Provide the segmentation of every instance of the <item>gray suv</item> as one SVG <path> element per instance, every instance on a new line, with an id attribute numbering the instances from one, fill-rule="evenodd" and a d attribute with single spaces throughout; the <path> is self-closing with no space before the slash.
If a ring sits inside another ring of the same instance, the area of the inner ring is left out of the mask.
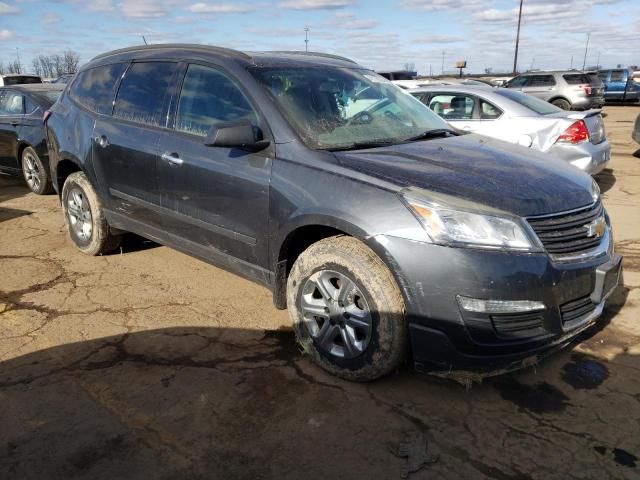
<path id="1" fill-rule="evenodd" d="M 441 372 L 494 372 L 528 363 L 562 346 L 595 323 L 619 277 L 621 258 L 614 254 L 610 223 L 593 179 L 565 162 L 550 162 L 545 154 L 473 134 L 461 135 L 419 101 L 374 72 L 344 58 L 300 52 L 243 52 L 206 46 L 164 45 L 131 48 L 100 55 L 85 65 L 46 116 L 51 172 L 60 197 L 70 238 L 83 253 L 96 256 L 116 249 L 124 232 L 134 232 L 245 276 L 271 290 L 277 308 L 287 308 L 301 348 L 326 370 L 349 380 L 370 380 L 393 371 L 410 356 L 418 367 Z"/>
<path id="2" fill-rule="evenodd" d="M 573 70 L 567 71 L 540 71 L 523 73 L 515 77 L 505 84 L 506 88 L 517 90 L 549 102 L 564 110 L 584 110 L 594 108 L 601 108 L 604 104 L 604 88 L 602 82 L 585 73 Z"/>

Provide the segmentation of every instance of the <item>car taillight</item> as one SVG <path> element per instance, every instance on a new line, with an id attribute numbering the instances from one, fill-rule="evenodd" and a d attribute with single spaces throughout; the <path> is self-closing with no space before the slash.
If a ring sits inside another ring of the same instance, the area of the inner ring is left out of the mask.
<path id="1" fill-rule="evenodd" d="M 592 88 L 590 84 L 583 84 L 579 86 L 584 92 L 587 95 L 591 95 L 592 91 Z"/>
<path id="2" fill-rule="evenodd" d="M 575 122 L 570 126 L 558 137 L 557 142 L 565 142 L 575 144 L 585 141 L 589 141 L 589 133 L 586 125 L 583 119 Z"/>
<path id="3" fill-rule="evenodd" d="M 43 123 L 47 123 L 46 122 L 51 115 L 53 113 L 49 110 L 46 110 L 43 115 Z"/>

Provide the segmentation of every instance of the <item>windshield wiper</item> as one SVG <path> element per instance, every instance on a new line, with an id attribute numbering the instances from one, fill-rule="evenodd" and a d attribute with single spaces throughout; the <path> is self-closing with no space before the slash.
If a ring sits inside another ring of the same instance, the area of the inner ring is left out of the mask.
<path id="1" fill-rule="evenodd" d="M 388 146 L 396 144 L 398 142 L 391 140 L 374 140 L 372 141 L 357 141 L 350 144 L 335 147 L 327 148 L 326 150 L 332 151 L 351 150 L 373 148 Z"/>
<path id="2" fill-rule="evenodd" d="M 460 134 L 454 130 L 441 128 L 439 129 L 434 129 L 428 130 L 417 135 L 409 138 L 405 141 L 411 141 L 426 140 L 434 138 L 438 138 L 452 136 L 456 136 Z"/>

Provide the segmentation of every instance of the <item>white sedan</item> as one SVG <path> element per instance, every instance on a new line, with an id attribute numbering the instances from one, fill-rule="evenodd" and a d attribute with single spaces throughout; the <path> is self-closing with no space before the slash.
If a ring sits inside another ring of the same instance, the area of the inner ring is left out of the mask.
<path id="1" fill-rule="evenodd" d="M 600 110 L 591 110 L 583 112 L 564 111 L 551 104 L 528 95 L 508 89 L 455 85 L 447 86 L 429 86 L 411 90 L 409 92 L 457 129 L 487 136 L 552 154 L 593 175 L 603 170 L 609 161 L 611 148 L 606 138 Z"/>

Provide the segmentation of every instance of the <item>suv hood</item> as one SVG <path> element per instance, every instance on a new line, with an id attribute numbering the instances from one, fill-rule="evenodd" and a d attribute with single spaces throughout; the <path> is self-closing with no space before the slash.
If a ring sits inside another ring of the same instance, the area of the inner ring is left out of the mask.
<path id="1" fill-rule="evenodd" d="M 378 148 L 333 152 L 339 163 L 345 167 L 391 183 L 400 188 L 415 187 L 446 194 L 502 210 L 523 217 L 565 211 L 591 204 L 591 177 L 572 166 L 552 156 L 511 144 L 471 134 L 454 137 L 427 140 Z"/>

